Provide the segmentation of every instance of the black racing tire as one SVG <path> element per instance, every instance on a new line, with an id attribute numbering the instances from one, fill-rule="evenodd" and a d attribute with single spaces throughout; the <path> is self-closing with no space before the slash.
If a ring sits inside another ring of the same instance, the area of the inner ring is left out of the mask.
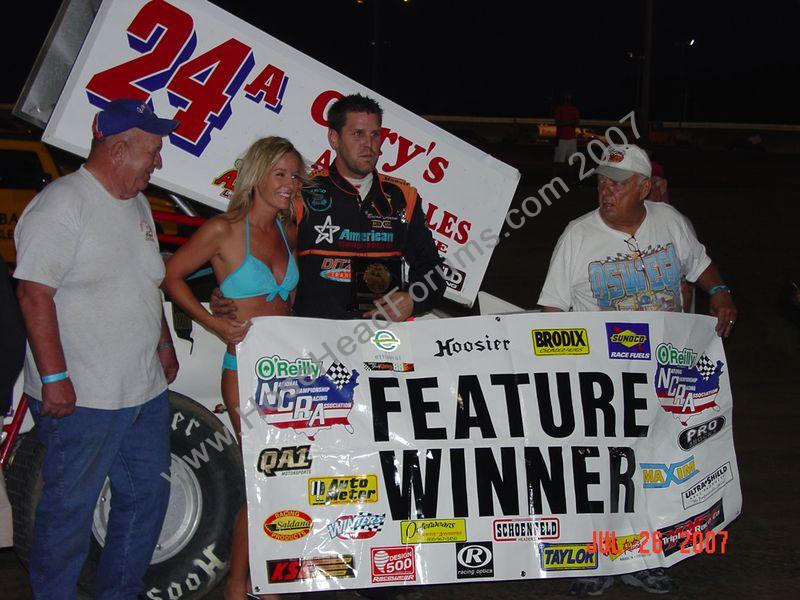
<path id="1" fill-rule="evenodd" d="M 240 451 L 233 432 L 202 406 L 184 395 L 170 391 L 170 400 L 172 415 L 171 451 L 172 455 L 170 508 L 150 567 L 145 577 L 145 597 L 155 600 L 195 600 L 203 597 L 225 577 L 229 569 L 231 538 L 235 517 L 244 500 L 243 470 Z M 41 472 L 44 450 L 34 430 L 21 438 L 7 471 L 8 491 L 13 508 L 15 552 L 27 567 L 35 511 L 42 488 Z M 101 555 L 107 504 L 113 503 L 107 485 L 101 494 L 95 514 L 90 551 L 79 582 L 79 591 L 91 596 L 94 576 Z"/>

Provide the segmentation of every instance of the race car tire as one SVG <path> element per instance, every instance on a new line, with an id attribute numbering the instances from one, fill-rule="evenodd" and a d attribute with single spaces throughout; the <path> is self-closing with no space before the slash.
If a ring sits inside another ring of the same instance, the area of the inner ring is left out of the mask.
<path id="1" fill-rule="evenodd" d="M 164 526 L 149 569 L 145 576 L 144 597 L 154 600 L 195 600 L 203 597 L 221 581 L 228 572 L 233 522 L 244 501 L 244 483 L 240 450 L 232 431 L 226 427 L 209 411 L 189 398 L 175 392 L 170 392 L 172 419 L 171 445 L 172 465 L 170 470 L 171 492 L 169 506 Z M 36 506 L 42 489 L 41 467 L 45 452 L 33 429 L 19 442 L 7 472 L 7 479 L 14 517 L 14 549 L 27 567 Z M 79 592 L 93 597 L 94 575 L 100 558 L 109 509 L 113 502 L 107 480 L 95 510 L 89 554 L 79 581 Z"/>

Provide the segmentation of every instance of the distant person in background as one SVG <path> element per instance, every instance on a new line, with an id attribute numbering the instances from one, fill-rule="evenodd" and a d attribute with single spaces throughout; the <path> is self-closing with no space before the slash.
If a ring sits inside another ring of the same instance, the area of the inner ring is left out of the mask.
<path id="1" fill-rule="evenodd" d="M 26 343 L 24 324 L 8 273 L 6 264 L 0 256 L 0 333 L 0 391 L 0 424 L 11 406 L 14 383 L 18 377 L 24 362 Z M 4 478 L 0 473 L 0 548 L 8 547 L 13 544 L 12 511 L 5 490 Z"/>
<path id="2" fill-rule="evenodd" d="M 669 197 L 667 180 L 663 166 L 654 158 L 654 153 L 650 150 L 646 148 L 646 152 L 651 163 L 652 170 L 650 191 L 645 199 L 650 201 L 670 203 Z"/>
<path id="3" fill-rule="evenodd" d="M 554 156 L 555 175 L 565 176 L 571 181 L 575 178 L 571 175 L 575 172 L 567 162 L 570 156 L 577 152 L 577 134 L 576 129 L 580 121 L 579 109 L 572 103 L 571 93 L 565 91 L 562 103 L 556 107 L 554 115 L 556 128 L 556 135 L 557 143 Z"/>

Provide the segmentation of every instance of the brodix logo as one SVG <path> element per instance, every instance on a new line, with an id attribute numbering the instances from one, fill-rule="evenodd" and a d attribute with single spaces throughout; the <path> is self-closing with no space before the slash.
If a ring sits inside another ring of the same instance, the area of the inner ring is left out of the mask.
<path id="1" fill-rule="evenodd" d="M 587 330 L 584 328 L 573 328 L 569 329 L 541 329 L 531 330 L 534 352 L 536 356 L 566 355 L 585 355 L 590 353 Z"/>

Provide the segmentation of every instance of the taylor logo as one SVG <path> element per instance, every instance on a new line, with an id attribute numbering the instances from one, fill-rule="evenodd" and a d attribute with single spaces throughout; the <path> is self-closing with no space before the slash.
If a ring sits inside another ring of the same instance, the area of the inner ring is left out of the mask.
<path id="1" fill-rule="evenodd" d="M 401 344 L 400 339 L 392 332 L 388 330 L 377 330 L 370 340 L 373 345 L 380 350 L 386 352 L 392 352 L 398 348 Z"/>
<path id="2" fill-rule="evenodd" d="M 400 525 L 401 537 L 401 543 L 405 544 L 466 542 L 466 519 L 425 519 L 419 520 L 402 521 Z"/>
<path id="3" fill-rule="evenodd" d="M 260 358 L 256 364 L 257 385 L 255 401 L 259 411 L 267 423 L 281 429 L 293 429 L 313 440 L 320 430 L 342 425 L 348 433 L 354 433 L 349 421 L 349 414 L 353 407 L 353 397 L 359 374 L 337 361 L 332 362 L 329 368 L 322 374 L 321 363 L 304 358 L 291 361 L 278 356 Z"/>
<path id="4" fill-rule="evenodd" d="M 371 567 L 372 583 L 379 583 L 409 581 L 416 581 L 416 563 L 415 548 L 411 546 L 402 546 L 400 547 L 387 547 L 371 548 Z"/>
<path id="5" fill-rule="evenodd" d="M 278 541 L 294 541 L 303 538 L 310 532 L 312 524 L 311 518 L 306 514 L 300 511 L 294 510 L 283 510 L 275 513 L 266 519 L 263 526 L 265 533 L 271 538 Z"/>
<path id="6" fill-rule="evenodd" d="M 699 355 L 690 348 L 679 349 L 670 344 L 661 344 L 656 347 L 657 367 L 655 381 L 655 389 L 662 409 L 669 413 L 683 425 L 687 425 L 689 420 L 710 408 L 716 411 L 720 410 L 715 400 L 720 388 L 719 380 L 723 367 L 722 361 L 713 361 L 704 354 Z"/>
<path id="7" fill-rule="evenodd" d="M 330 579 L 351 578 L 355 577 L 355 565 L 353 555 L 338 555 L 333 556 L 283 559 L 267 561 L 268 583 L 286 583 L 314 579 Z"/>
<path id="8" fill-rule="evenodd" d="M 456 575 L 457 579 L 472 578 L 494 577 L 494 572 L 492 542 L 476 542 L 472 543 L 456 543 L 455 547 L 456 553 Z"/>
<path id="9" fill-rule="evenodd" d="M 690 479 L 699 472 L 696 467 L 694 456 L 692 456 L 683 461 L 669 465 L 662 463 L 641 463 L 641 467 L 643 475 L 644 489 L 660 488 L 665 488 L 674 483 L 678 484 L 683 483 Z"/>
<path id="10" fill-rule="evenodd" d="M 385 513 L 378 514 L 359 512 L 358 514 L 343 515 L 339 517 L 332 523 L 327 526 L 327 530 L 331 539 L 355 540 L 368 539 L 373 537 L 382 529 L 386 517 Z"/>
<path id="11" fill-rule="evenodd" d="M 268 448 L 261 451 L 257 464 L 257 470 L 267 476 L 272 477 L 278 474 L 289 474 L 309 471 L 312 464 L 309 445 L 275 448 Z"/>
<path id="12" fill-rule="evenodd" d="M 542 570 L 547 571 L 593 570 L 598 568 L 598 553 L 587 550 L 588 543 L 539 543 L 539 552 Z"/>
<path id="13" fill-rule="evenodd" d="M 493 539 L 498 542 L 515 541 L 528 541 L 558 539 L 560 535 L 560 522 L 558 518 L 552 517 L 542 517 L 540 518 L 513 518 L 497 519 L 493 521 Z"/>
<path id="14" fill-rule="evenodd" d="M 308 483 L 308 492 L 309 504 L 313 506 L 371 503 L 378 502 L 378 479 L 376 475 L 355 475 L 343 477 L 329 477 L 309 478 Z"/>
<path id="15" fill-rule="evenodd" d="M 641 360 L 651 360 L 649 323 L 605 323 L 608 343 L 609 358 L 614 359 Z"/>
<path id="16" fill-rule="evenodd" d="M 590 353 L 587 330 L 583 328 L 574 328 L 572 329 L 539 329 L 531 331 L 533 342 L 533 348 L 536 356 L 566 355 L 584 355 Z"/>

